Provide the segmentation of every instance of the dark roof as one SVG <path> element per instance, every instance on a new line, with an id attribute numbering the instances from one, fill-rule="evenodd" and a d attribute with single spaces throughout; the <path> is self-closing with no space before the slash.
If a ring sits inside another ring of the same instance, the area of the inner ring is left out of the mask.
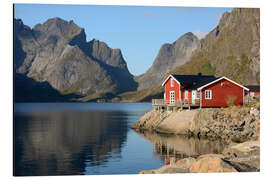
<path id="1" fill-rule="evenodd" d="M 196 89 L 213 81 L 217 79 L 218 79 L 218 77 L 212 76 L 195 75 L 173 75 L 175 74 L 171 75 L 178 81 L 183 84 L 188 84 L 192 85 L 183 89 L 185 90 L 189 90 Z"/>
<path id="2" fill-rule="evenodd" d="M 246 85 L 248 86 L 244 86 L 246 87 L 252 92 L 260 92 L 260 86 L 250 85 Z"/>

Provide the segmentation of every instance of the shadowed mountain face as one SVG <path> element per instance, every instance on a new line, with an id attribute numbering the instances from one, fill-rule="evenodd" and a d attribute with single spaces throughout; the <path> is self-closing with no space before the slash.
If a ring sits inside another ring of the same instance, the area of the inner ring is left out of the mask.
<path id="1" fill-rule="evenodd" d="M 47 82 L 55 89 L 64 94 L 68 94 L 73 93 L 83 95 L 83 96 L 107 91 L 108 92 L 116 93 L 135 90 L 137 86 L 132 76 L 129 72 L 125 61 L 119 49 L 111 49 L 103 42 L 95 40 L 86 43 L 86 36 L 84 30 L 76 25 L 72 20 L 68 22 L 58 18 L 48 19 L 44 24 L 38 24 L 32 29 L 23 24 L 22 20 L 14 19 L 14 64 L 15 72 L 26 75 L 38 82 Z"/>
<path id="2" fill-rule="evenodd" d="M 155 85 L 165 78 L 164 77 L 164 76 L 175 67 L 180 66 L 184 64 L 189 60 L 191 56 L 200 45 L 200 41 L 199 40 L 193 33 L 189 32 L 180 37 L 180 38 L 173 43 L 171 44 L 167 43 L 162 45 L 157 56 L 149 70 L 144 74 L 142 76 L 138 77 L 139 85 L 138 90 L 142 90 L 142 89 L 151 87 L 151 86 Z"/>
<path id="3" fill-rule="evenodd" d="M 73 94 L 63 95 L 61 94 L 55 89 L 47 82 L 38 82 L 33 79 L 26 76 L 22 74 L 15 73 L 14 76 L 14 102 L 37 102 L 35 101 L 44 102 L 59 102 L 66 101 L 70 100 L 74 98 L 80 98 L 81 96 Z"/>

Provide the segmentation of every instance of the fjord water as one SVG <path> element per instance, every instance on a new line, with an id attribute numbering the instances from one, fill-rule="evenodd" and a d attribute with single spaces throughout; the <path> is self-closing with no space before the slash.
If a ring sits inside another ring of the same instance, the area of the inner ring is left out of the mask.
<path id="1" fill-rule="evenodd" d="M 222 151 L 224 146 L 221 142 L 195 139 L 176 136 L 168 136 L 146 132 L 142 133 L 137 133 L 129 127 L 137 122 L 143 114 L 152 109 L 151 103 L 15 103 L 14 109 L 14 176 L 66 175 L 89 174 L 136 174 L 143 170 L 159 168 L 165 164 L 166 159 L 173 157 L 177 159 L 190 156 L 196 156 L 201 154 L 214 153 L 218 153 Z"/>

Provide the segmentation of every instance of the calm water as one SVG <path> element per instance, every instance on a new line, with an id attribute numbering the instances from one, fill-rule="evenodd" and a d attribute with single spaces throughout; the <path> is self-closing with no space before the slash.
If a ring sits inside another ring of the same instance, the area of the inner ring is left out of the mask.
<path id="1" fill-rule="evenodd" d="M 195 156 L 208 153 L 218 153 L 222 151 L 225 146 L 220 142 L 195 139 L 188 139 L 183 137 L 173 136 L 167 136 L 145 132 L 138 134 L 129 127 L 137 122 L 141 116 L 152 108 L 151 103 L 16 103 L 14 109 L 14 175 L 19 176 L 52 175 L 102 174 L 136 174 L 142 170 L 159 168 L 164 165 L 167 160 L 172 158 L 179 159 L 190 156 Z"/>

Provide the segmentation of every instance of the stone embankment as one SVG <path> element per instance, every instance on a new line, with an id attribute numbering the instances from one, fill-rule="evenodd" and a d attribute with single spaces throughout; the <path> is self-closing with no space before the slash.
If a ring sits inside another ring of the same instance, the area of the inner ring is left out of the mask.
<path id="1" fill-rule="evenodd" d="M 215 109 L 213 108 L 200 109 L 186 110 L 181 110 L 174 112 L 170 111 L 158 110 L 153 109 L 153 110 L 145 114 L 137 123 L 132 126 L 132 128 L 138 131 L 145 130 L 154 131 L 160 133 L 178 134 L 192 136 L 212 138 L 220 138 L 229 142 L 244 142 L 248 140 L 256 140 L 259 138 L 260 120 L 260 108 L 258 104 L 251 107 L 245 107 L 247 106 L 239 107 L 232 107 Z"/>

